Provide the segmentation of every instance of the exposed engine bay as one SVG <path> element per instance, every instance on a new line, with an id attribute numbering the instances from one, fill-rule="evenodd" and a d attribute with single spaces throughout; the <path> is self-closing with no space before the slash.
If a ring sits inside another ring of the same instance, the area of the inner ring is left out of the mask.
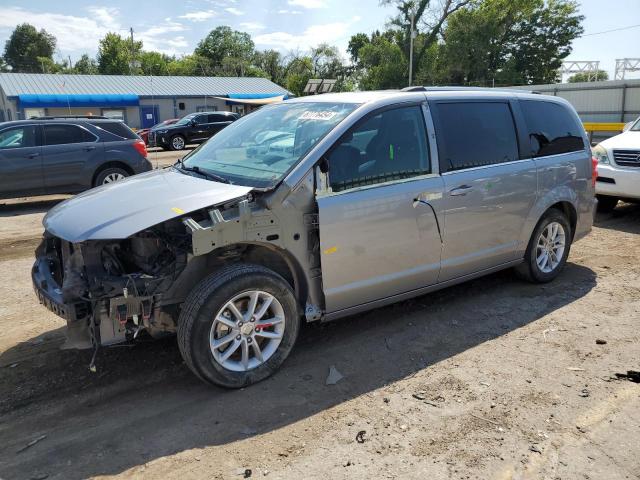
<path id="1" fill-rule="evenodd" d="M 39 278 L 41 291 L 37 292 L 41 298 L 46 295 L 42 289 L 60 297 L 49 301 L 67 306 L 66 311 L 55 312 L 68 320 L 67 348 L 89 348 L 95 345 L 107 345 L 133 339 L 144 329 L 152 335 L 173 330 L 171 324 L 159 324 L 161 304 L 158 296 L 167 291 L 185 268 L 191 245 L 191 237 L 178 219 L 142 231 L 124 240 L 116 241 L 87 241 L 77 245 L 47 234 L 36 254 L 39 260 L 34 267 L 34 281 Z M 55 284 L 53 291 L 48 287 L 51 282 Z"/>

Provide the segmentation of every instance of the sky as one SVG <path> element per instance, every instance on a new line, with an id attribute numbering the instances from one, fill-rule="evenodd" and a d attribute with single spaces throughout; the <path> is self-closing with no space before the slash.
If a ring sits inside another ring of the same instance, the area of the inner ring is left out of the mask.
<path id="1" fill-rule="evenodd" d="M 128 36 L 130 26 L 134 29 L 135 39 L 144 41 L 144 48 L 179 55 L 191 53 L 200 39 L 217 26 L 228 25 L 235 29 L 250 33 L 258 49 L 272 48 L 285 52 L 293 50 L 306 51 L 311 47 L 323 42 L 338 46 L 345 57 L 347 44 L 351 35 L 383 28 L 395 9 L 390 6 L 380 6 L 379 0 L 189 0 L 178 2 L 174 0 L 136 1 L 126 0 L 94 1 L 66 0 L 54 2 L 50 0 L 0 0 L 0 47 L 18 23 L 28 22 L 55 35 L 58 41 L 57 61 L 70 56 L 74 63 L 83 52 L 94 56 L 97 51 L 98 40 L 111 30 Z M 616 58 L 640 57 L 640 26 L 615 32 L 599 34 L 601 32 L 640 24 L 640 0 L 581 0 L 579 6 L 584 17 L 585 36 L 574 41 L 574 50 L 568 60 L 597 60 L 613 79 Z M 640 72 L 627 74 L 627 78 L 640 78 Z"/>

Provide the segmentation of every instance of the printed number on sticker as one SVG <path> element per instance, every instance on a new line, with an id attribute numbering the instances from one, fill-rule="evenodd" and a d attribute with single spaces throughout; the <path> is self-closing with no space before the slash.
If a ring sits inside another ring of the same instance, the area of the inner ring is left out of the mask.
<path id="1" fill-rule="evenodd" d="M 300 117 L 301 120 L 329 120 L 335 116 L 337 112 L 327 111 L 305 111 Z"/>

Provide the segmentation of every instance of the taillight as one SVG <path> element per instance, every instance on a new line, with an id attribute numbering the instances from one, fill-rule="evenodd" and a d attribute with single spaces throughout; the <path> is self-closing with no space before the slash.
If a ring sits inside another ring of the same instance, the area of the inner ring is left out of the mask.
<path id="1" fill-rule="evenodd" d="M 148 152 L 147 154 L 147 149 L 144 141 L 140 139 L 134 141 L 133 146 L 135 149 L 141 155 L 145 158 L 147 158 Z"/>
<path id="2" fill-rule="evenodd" d="M 592 156 L 592 187 L 595 187 L 596 181 L 598 174 L 598 165 L 599 161 L 596 157 Z"/>

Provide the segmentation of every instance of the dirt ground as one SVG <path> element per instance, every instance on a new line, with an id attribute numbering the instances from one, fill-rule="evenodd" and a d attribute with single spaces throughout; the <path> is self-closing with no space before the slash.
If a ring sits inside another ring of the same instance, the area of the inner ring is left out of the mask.
<path id="1" fill-rule="evenodd" d="M 261 478 L 350 479 L 393 478 L 440 479 L 640 479 L 640 385 L 614 375 L 640 369 L 640 205 L 622 205 L 612 214 L 598 216 L 592 235 L 574 245 L 565 272 L 554 282 L 544 286 L 521 283 L 508 271 L 331 324 L 307 325 L 291 357 L 273 378 L 243 390 L 227 391 L 202 384 L 184 366 L 174 339 L 106 349 L 99 356 L 97 374 L 88 371 L 91 352 L 62 351 L 63 321 L 39 306 L 30 286 L 29 272 L 43 214 L 60 199 L 52 198 L 31 202 L 9 202 L 0 209 L 0 479 L 150 478 L 211 479 Z M 336 385 L 325 385 L 331 365 L 344 376 Z"/>

